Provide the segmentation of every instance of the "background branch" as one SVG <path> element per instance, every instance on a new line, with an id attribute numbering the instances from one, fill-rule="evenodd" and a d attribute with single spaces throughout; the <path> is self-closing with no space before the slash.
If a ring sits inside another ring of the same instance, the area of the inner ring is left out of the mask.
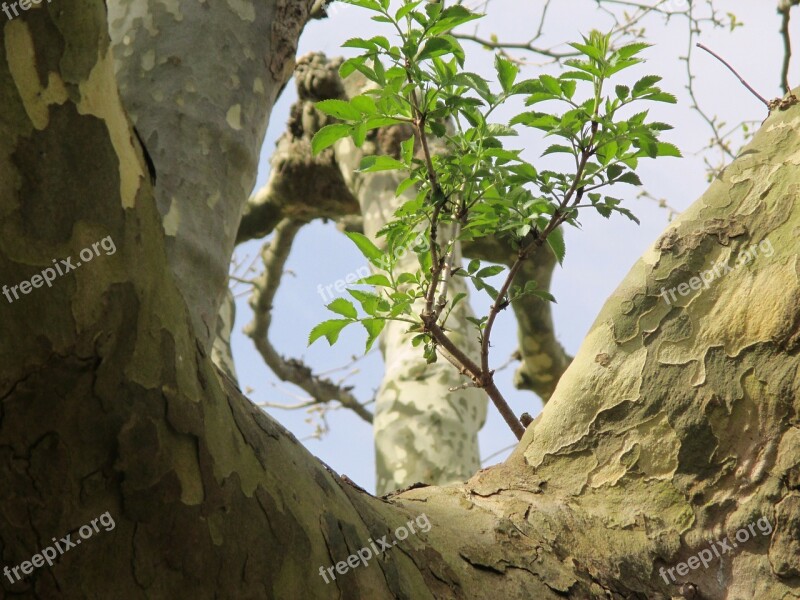
<path id="1" fill-rule="evenodd" d="M 263 246 L 262 255 L 265 271 L 254 279 L 250 303 L 254 313 L 253 321 L 245 328 L 245 332 L 253 341 L 260 355 L 269 367 L 281 380 L 293 383 L 308 393 L 318 403 L 326 403 L 334 399 L 353 411 L 368 422 L 372 423 L 372 415 L 350 392 L 350 388 L 338 386 L 328 379 L 318 376 L 301 360 L 292 358 L 288 359 L 279 354 L 269 341 L 268 336 L 271 323 L 273 303 L 293 241 L 298 231 L 306 223 L 285 217 L 275 228 L 273 238 Z"/>

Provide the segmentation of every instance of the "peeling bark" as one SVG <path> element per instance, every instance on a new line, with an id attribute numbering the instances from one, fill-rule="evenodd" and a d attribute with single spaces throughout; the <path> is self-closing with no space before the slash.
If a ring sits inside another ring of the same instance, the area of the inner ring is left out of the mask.
<path id="1" fill-rule="evenodd" d="M 93 0 L 64 11 L 43 5 L 0 28 L 0 283 L 14 285 L 110 234 L 118 252 L 96 259 L 0 309 L 0 550 L 3 566 L 14 566 L 108 510 L 116 522 L 16 584 L 1 576 L 4 595 L 49 598 L 443 598 L 783 599 L 799 597 L 800 489 L 800 201 L 800 105 L 772 115 L 735 163 L 643 256 L 607 303 L 549 403 L 505 464 L 477 473 L 467 484 L 413 489 L 378 500 L 351 485 L 313 458 L 291 435 L 253 406 L 215 369 L 192 327 L 190 313 L 168 264 L 164 234 L 144 159 L 117 94 L 101 1 Z M 775 526 L 770 536 L 756 536 L 675 584 L 663 582 L 658 568 L 670 567 L 763 516 Z M 327 584 L 317 573 L 423 513 L 432 525 Z M 668 306 L 660 290 L 684 283 L 721 261 L 730 266 L 742 249 L 769 241 L 774 248 Z"/>

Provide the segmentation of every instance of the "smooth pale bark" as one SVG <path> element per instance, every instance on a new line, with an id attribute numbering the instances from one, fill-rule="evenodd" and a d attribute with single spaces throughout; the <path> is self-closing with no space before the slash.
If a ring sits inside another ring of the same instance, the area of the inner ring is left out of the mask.
<path id="1" fill-rule="evenodd" d="M 101 1 L 62 10 L 34 10 L 0 29 L 0 227 L 0 282 L 13 285 L 110 234 L 117 249 L 0 309 L 0 546 L 4 565 L 17 566 L 45 546 L 108 511 L 116 522 L 14 586 L 0 576 L 6 590 L 44 598 L 544 598 L 797 598 L 800 528 L 800 275 L 798 237 L 800 230 L 800 106 L 771 116 L 738 161 L 649 250 L 610 299 L 548 405 L 506 464 L 477 473 L 467 484 L 416 489 L 381 501 L 339 479 L 220 376 L 194 335 L 187 307 L 168 267 L 161 222 L 143 160 L 117 96 Z M 763 516 L 775 526 L 770 536 L 757 536 L 687 577 L 698 590 L 665 583 L 658 573 Z M 422 513 L 432 526 L 325 585 L 318 569 L 339 562 Z M 659 290 L 684 282 L 753 243 L 769 240 L 774 248 L 670 306 L 664 303 Z"/>
<path id="2" fill-rule="evenodd" d="M 241 215 L 256 178 L 259 155 L 273 103 L 292 73 L 297 39 L 310 14 L 314 0 L 269 0 L 262 2 L 219 0 L 212 2 L 177 0 L 173 2 L 110 0 L 108 20 L 122 101 L 154 165 L 156 198 L 167 238 L 167 256 L 189 309 L 197 335 L 208 352 L 216 334 L 216 318 L 227 287 L 229 265 Z"/>

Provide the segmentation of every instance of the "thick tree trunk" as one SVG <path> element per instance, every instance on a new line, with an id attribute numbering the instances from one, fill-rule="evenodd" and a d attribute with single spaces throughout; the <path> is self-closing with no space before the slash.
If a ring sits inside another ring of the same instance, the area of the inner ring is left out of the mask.
<path id="1" fill-rule="evenodd" d="M 800 260 L 798 256 L 800 161 L 800 106 L 771 116 L 745 152 L 694 206 L 669 227 L 612 296 L 544 411 L 506 464 L 478 473 L 464 485 L 415 489 L 386 499 L 376 499 L 338 478 L 220 376 L 192 331 L 189 312 L 168 265 L 160 220 L 144 162 L 117 95 L 101 1 L 63 8 L 40 9 L 4 25 L 0 79 L 0 281 L 22 294 L 0 311 L 0 548 L 4 566 L 20 569 L 0 578 L 6 591 L 41 598 L 581 598 L 792 598 L 800 588 L 800 371 Z M 750 528 L 752 537 L 677 580 L 692 582 L 682 589 L 658 572 L 690 560 L 725 535 L 731 539 L 761 518 L 771 525 L 770 533 Z M 37 290 L 20 285 L 66 256 L 83 258 L 82 265 Z M 710 272 L 716 263 L 718 274 L 707 285 L 666 304 L 662 292 Z M 69 533 L 82 544 L 61 551 L 54 565 L 35 566 L 37 555 Z M 117 251 L 88 258 L 80 252 L 110 235 Z M 380 556 L 347 565 L 348 556 L 371 546 Z M 115 526 L 82 529 L 107 511 Z M 736 267 L 738 253 L 757 245 L 757 257 Z"/>

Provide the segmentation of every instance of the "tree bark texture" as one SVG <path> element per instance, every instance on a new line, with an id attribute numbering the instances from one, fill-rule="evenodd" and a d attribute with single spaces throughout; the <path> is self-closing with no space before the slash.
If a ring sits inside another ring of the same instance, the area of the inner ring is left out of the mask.
<path id="1" fill-rule="evenodd" d="M 5 595 L 39 598 L 514 598 L 636 598 L 783 599 L 800 597 L 800 360 L 800 201 L 800 106 L 772 114 L 737 161 L 650 248 L 612 295 L 543 412 L 505 464 L 477 473 L 466 484 L 420 488 L 376 499 L 329 471 L 284 430 L 246 400 L 216 369 L 195 333 L 182 290 L 169 266 L 165 236 L 144 157 L 117 93 L 102 1 L 58 7 L 45 4 L 0 28 L 0 283 L 14 286 L 110 235 L 117 252 L 98 256 L 10 303 L 0 309 L 0 548 L 3 566 L 17 566 L 106 511 L 116 522 L 15 583 L 0 575 Z M 759 535 L 672 583 L 658 574 L 762 517 L 773 525 L 770 535 Z M 424 515 L 432 525 L 325 584 L 319 572 Z M 661 293 L 704 273 L 721 264 L 710 284 L 667 304 Z M 737 265 L 741 251 L 768 242 L 774 250 Z"/>

